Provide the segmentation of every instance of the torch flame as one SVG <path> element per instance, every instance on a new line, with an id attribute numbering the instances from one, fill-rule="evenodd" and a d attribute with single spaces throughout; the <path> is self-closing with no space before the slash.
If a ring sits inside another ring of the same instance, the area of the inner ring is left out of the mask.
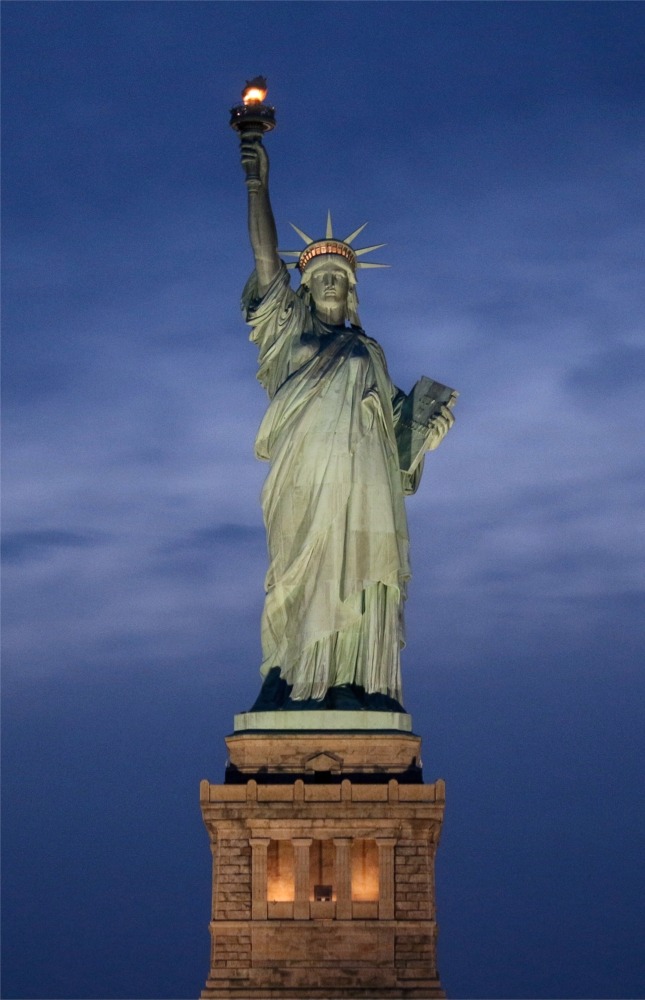
<path id="1" fill-rule="evenodd" d="M 266 97 L 267 93 L 266 81 L 264 77 L 257 77 L 252 80 L 248 81 L 242 93 L 243 102 L 246 106 L 251 103 L 262 103 Z"/>
<path id="2" fill-rule="evenodd" d="M 253 87 L 244 91 L 243 102 L 246 105 L 257 102 L 263 102 L 268 91 Z"/>

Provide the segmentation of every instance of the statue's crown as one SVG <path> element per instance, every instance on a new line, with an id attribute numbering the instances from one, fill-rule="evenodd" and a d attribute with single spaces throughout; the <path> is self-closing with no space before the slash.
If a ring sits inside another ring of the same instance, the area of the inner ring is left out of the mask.
<path id="1" fill-rule="evenodd" d="M 368 223 L 362 225 L 343 240 L 334 239 L 331 215 L 328 211 L 325 239 L 314 240 L 292 223 L 290 224 L 297 234 L 302 238 L 306 245 L 302 251 L 292 251 L 282 250 L 278 252 L 286 256 L 298 258 L 295 262 L 286 264 L 287 268 L 298 268 L 302 275 L 308 264 L 324 255 L 334 255 L 339 256 L 346 260 L 354 272 L 358 269 L 365 268 L 382 268 L 390 265 L 363 262 L 357 259 L 363 255 L 387 245 L 381 244 L 354 250 L 350 244 L 363 230 Z"/>
<path id="2" fill-rule="evenodd" d="M 323 240 L 313 241 L 300 253 L 297 266 L 302 274 L 306 267 L 313 259 L 326 254 L 333 254 L 338 255 L 346 259 L 349 263 L 353 271 L 356 271 L 357 265 L 357 259 L 356 254 L 352 249 L 350 245 L 341 240 Z"/>

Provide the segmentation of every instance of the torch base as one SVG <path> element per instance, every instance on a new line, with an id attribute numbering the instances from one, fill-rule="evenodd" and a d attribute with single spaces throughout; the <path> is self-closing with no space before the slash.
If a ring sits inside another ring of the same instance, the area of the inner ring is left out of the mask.
<path id="1" fill-rule="evenodd" d="M 235 130 L 241 133 L 246 131 L 269 132 L 275 128 L 275 109 L 269 105 L 259 104 L 250 105 L 240 104 L 232 108 L 230 114 L 230 126 Z"/>

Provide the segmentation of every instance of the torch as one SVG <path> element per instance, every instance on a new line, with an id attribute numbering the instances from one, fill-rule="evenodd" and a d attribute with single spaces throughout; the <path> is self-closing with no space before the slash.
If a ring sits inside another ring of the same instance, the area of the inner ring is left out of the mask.
<path id="1" fill-rule="evenodd" d="M 259 76 L 247 82 L 242 92 L 242 103 L 234 106 L 230 113 L 230 126 L 243 137 L 246 137 L 254 141 L 260 141 L 263 134 L 275 129 L 275 108 L 264 103 L 267 93 L 267 83 L 265 77 Z M 248 179 L 253 179 L 251 174 Z"/>

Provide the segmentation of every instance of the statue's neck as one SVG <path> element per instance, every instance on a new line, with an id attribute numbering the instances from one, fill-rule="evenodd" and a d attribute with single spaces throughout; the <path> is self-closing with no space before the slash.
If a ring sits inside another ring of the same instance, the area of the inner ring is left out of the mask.
<path id="1" fill-rule="evenodd" d="M 346 316 L 345 304 L 332 303 L 326 308 L 324 303 L 314 305 L 314 312 L 317 318 L 324 324 L 331 327 L 341 328 L 345 326 Z"/>

